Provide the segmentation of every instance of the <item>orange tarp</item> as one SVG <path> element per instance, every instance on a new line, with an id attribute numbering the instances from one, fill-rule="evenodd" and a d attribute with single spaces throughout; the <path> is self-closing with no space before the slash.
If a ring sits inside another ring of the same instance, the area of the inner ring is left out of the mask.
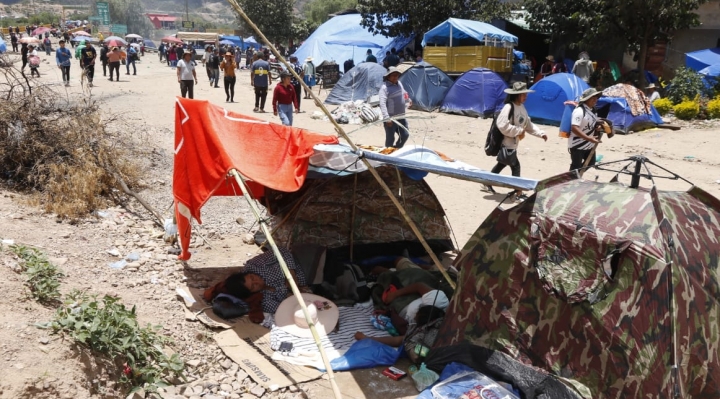
<path id="1" fill-rule="evenodd" d="M 320 143 L 333 144 L 338 142 L 337 137 L 312 133 L 302 129 L 279 125 L 226 110 L 207 101 L 191 100 L 178 97 L 176 103 L 173 190 L 179 237 L 182 251 L 179 258 L 185 260 L 190 259 L 189 246 L 191 234 L 190 221 L 192 217 L 201 223 L 200 210 L 206 201 L 213 195 L 241 195 L 241 191 L 232 178 L 227 177 L 232 168 L 250 180 L 249 185 L 254 197 L 261 197 L 265 187 L 287 192 L 297 191 L 304 183 L 313 146 Z"/>

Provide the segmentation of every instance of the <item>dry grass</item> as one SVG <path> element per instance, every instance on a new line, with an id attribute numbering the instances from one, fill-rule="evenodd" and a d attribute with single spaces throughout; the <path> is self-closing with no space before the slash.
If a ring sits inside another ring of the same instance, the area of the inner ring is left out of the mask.
<path id="1" fill-rule="evenodd" d="M 12 188 L 32 193 L 38 204 L 45 210 L 64 218 L 77 218 L 107 206 L 111 202 L 121 202 L 123 197 L 117 177 L 121 177 L 131 189 L 138 189 L 143 169 L 137 161 L 139 154 L 132 137 L 121 134 L 124 129 L 109 129 L 110 123 L 117 122 L 114 118 L 101 115 L 100 105 L 88 96 L 81 102 L 73 102 L 49 86 L 37 86 L 12 66 L 0 66 L 0 179 Z"/>

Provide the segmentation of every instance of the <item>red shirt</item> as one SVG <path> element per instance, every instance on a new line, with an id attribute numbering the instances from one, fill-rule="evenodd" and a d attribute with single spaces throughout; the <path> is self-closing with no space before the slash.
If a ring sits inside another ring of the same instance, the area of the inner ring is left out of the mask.
<path id="1" fill-rule="evenodd" d="M 273 92 L 273 98 L 272 102 L 273 108 L 273 112 L 277 112 L 277 104 L 294 104 L 295 110 L 299 109 L 299 105 L 294 87 L 290 84 L 286 87 L 281 84 L 277 84 Z"/>

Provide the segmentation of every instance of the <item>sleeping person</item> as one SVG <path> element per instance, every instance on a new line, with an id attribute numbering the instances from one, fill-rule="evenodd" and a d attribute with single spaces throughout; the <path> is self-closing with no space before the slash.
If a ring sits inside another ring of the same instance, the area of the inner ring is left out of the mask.
<path id="1" fill-rule="evenodd" d="M 258 292 L 263 292 L 262 309 L 264 313 L 274 314 L 282 301 L 292 294 L 291 290 L 279 263 L 271 249 L 247 261 L 242 272 L 236 273 L 228 277 L 225 281 L 225 292 L 240 299 L 245 299 Z M 301 292 L 311 293 L 302 269 L 296 263 L 290 251 L 285 248 L 278 248 L 296 284 Z"/>

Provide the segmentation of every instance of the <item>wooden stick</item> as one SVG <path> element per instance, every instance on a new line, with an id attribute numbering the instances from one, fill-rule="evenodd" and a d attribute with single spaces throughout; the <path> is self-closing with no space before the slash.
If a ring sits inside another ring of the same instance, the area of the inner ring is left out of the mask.
<path id="1" fill-rule="evenodd" d="M 340 399 L 342 398 L 339 388 L 335 380 L 333 371 L 331 367 L 326 353 L 321 343 L 320 337 L 300 292 L 289 270 L 285 261 L 276 244 L 266 223 L 260 216 L 260 212 L 251 195 L 248 188 L 246 187 L 244 178 L 235 169 L 231 169 L 230 174 L 234 177 L 240 188 L 262 230 L 266 236 L 267 242 L 270 246 L 289 284 L 291 289 L 299 304 L 302 310 L 324 363 L 335 398 Z"/>
<path id="2" fill-rule="evenodd" d="M 151 213 L 156 219 L 155 221 L 158 226 L 164 229 L 165 228 L 163 219 L 158 212 L 141 197 L 136 193 L 129 189 L 125 182 L 119 174 L 111 170 L 109 170 L 118 182 L 120 186 L 124 193 L 133 197 Z"/>
<path id="3" fill-rule="evenodd" d="M 357 197 L 356 199 L 357 189 L 357 172 L 354 175 L 354 184 L 352 198 L 352 209 L 351 213 L 350 234 L 349 240 L 350 248 L 350 261 L 352 262 L 354 258 L 354 232 L 356 209 L 356 203 Z"/>
<path id="4" fill-rule="evenodd" d="M 329 119 L 335 128 L 335 131 L 345 140 L 355 153 L 360 154 L 360 159 L 380 185 L 397 208 L 434 263 L 437 268 L 453 289 L 457 288 L 455 284 L 436 255 L 425 239 L 417 226 L 400 203 L 392 191 L 382 179 L 375 168 L 367 159 L 362 156 L 362 153 L 349 137 L 338 123 L 334 119 L 329 111 L 300 77 L 293 68 L 277 50 L 254 23 L 245 13 L 236 0 L 226 0 L 234 9 L 268 46 L 275 56 L 285 65 L 287 69 L 300 83 L 303 87 L 312 97 L 315 103 Z"/>

